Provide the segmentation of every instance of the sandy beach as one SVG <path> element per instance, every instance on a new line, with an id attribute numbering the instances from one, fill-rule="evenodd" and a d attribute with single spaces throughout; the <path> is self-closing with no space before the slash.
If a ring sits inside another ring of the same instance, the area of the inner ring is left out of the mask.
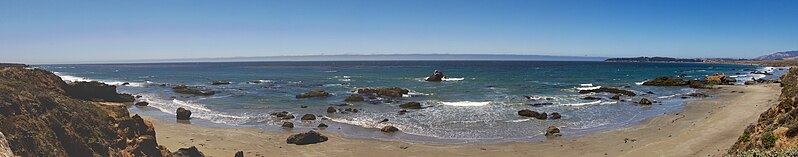
<path id="1" fill-rule="evenodd" d="M 776 103 L 780 92 L 779 84 L 764 84 L 762 85 L 736 86 L 717 86 L 723 88 L 710 91 L 713 96 L 704 99 L 686 102 L 685 110 L 669 113 L 646 120 L 640 124 L 632 127 L 574 137 L 566 137 L 552 138 L 540 141 L 492 144 L 429 144 L 398 141 L 387 141 L 343 138 L 337 135 L 319 131 L 330 138 L 327 142 L 300 146 L 286 143 L 286 139 L 291 133 L 287 132 L 268 132 L 252 128 L 217 128 L 160 121 L 152 117 L 143 117 L 152 122 L 157 130 L 157 142 L 173 150 L 191 146 L 195 146 L 208 156 L 231 156 L 238 150 L 244 151 L 246 156 L 420 156 L 503 156 L 721 156 L 737 139 L 747 125 L 755 122 L 760 114 Z"/>

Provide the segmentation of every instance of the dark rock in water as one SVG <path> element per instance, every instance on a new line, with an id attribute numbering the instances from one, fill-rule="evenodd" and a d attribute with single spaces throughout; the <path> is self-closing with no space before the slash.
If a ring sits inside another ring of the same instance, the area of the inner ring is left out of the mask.
<path id="1" fill-rule="evenodd" d="M 316 116 L 312 114 L 306 114 L 302 116 L 301 119 L 302 120 L 316 120 Z"/>
<path id="2" fill-rule="evenodd" d="M 546 129 L 546 133 L 545 136 L 548 137 L 557 137 L 562 136 L 560 132 L 560 129 L 555 126 L 550 126 Z"/>
<path id="3" fill-rule="evenodd" d="M 388 119 L 384 119 L 379 122 L 377 123 L 382 123 L 390 121 Z"/>
<path id="4" fill-rule="evenodd" d="M 690 75 L 685 74 L 680 74 L 677 76 L 682 77 L 686 77 Z"/>
<path id="5" fill-rule="evenodd" d="M 166 87 L 168 85 L 164 84 L 161 84 L 158 86 L 162 87 Z"/>
<path id="6" fill-rule="evenodd" d="M 402 110 L 398 111 L 399 116 L 400 115 L 403 115 L 407 113 L 409 111 L 405 110 Z"/>
<path id="7" fill-rule="evenodd" d="M 133 105 L 140 106 L 147 106 L 150 104 L 148 102 L 142 101 L 140 102 L 138 102 Z"/>
<path id="8" fill-rule="evenodd" d="M 395 132 L 399 131 L 399 129 L 393 126 L 389 125 L 387 126 L 386 126 L 380 129 L 383 132 L 387 132 L 392 133 L 390 132 Z"/>
<path id="9" fill-rule="evenodd" d="M 553 119 L 560 119 L 561 117 L 561 116 L 558 112 L 554 112 L 550 114 L 552 120 Z"/>
<path id="10" fill-rule="evenodd" d="M 659 77 L 653 80 L 644 82 L 643 85 L 652 86 L 682 86 L 687 85 L 690 83 L 687 81 L 679 78 L 667 77 Z"/>
<path id="11" fill-rule="evenodd" d="M 334 113 L 338 111 L 333 107 L 331 106 L 327 108 L 326 112 L 329 113 Z"/>
<path id="12" fill-rule="evenodd" d="M 213 91 L 207 91 L 191 88 L 187 86 L 183 85 L 179 85 L 172 88 L 173 92 L 177 93 L 195 95 L 206 96 L 213 95 L 217 92 Z"/>
<path id="13" fill-rule="evenodd" d="M 283 125 L 282 123 L 281 127 L 286 128 L 293 128 L 294 126 L 294 124 L 290 122 L 283 122 Z"/>
<path id="14" fill-rule="evenodd" d="M 400 104 L 399 107 L 403 108 L 412 109 L 422 109 L 422 107 L 421 103 L 417 102 L 407 102 L 409 103 Z"/>
<path id="15" fill-rule="evenodd" d="M 392 87 L 394 88 L 369 88 L 359 89 L 358 88 L 357 93 L 362 94 L 372 94 L 383 97 L 394 97 L 394 98 L 398 97 L 402 97 L 402 95 L 410 93 L 409 92 L 409 90 L 396 87 Z"/>
<path id="16" fill-rule="evenodd" d="M 301 104 L 300 108 L 308 108 L 308 106 L 302 105 Z"/>
<path id="17" fill-rule="evenodd" d="M 204 157 L 204 154 L 197 149 L 196 147 L 192 146 L 193 147 L 185 148 L 181 148 L 177 151 L 172 154 L 176 157 Z"/>
<path id="18" fill-rule="evenodd" d="M 642 98 L 638 103 L 638 104 L 645 105 L 651 105 L 652 103 L 651 101 L 645 98 Z"/>
<path id="19" fill-rule="evenodd" d="M 655 94 L 655 93 L 651 91 L 648 91 L 645 93 L 650 94 Z"/>
<path id="20" fill-rule="evenodd" d="M 358 109 L 352 108 L 348 108 L 343 111 L 345 111 L 354 113 L 358 113 L 360 111 Z"/>
<path id="21" fill-rule="evenodd" d="M 90 82 L 73 82 L 66 85 L 62 87 L 66 95 L 73 98 L 91 101 L 106 102 L 132 102 L 135 100 L 133 96 L 129 94 L 121 94 L 117 93 L 116 86 L 94 81 Z"/>
<path id="22" fill-rule="evenodd" d="M 231 82 L 225 81 L 214 81 L 213 80 L 212 85 L 224 85 L 231 84 Z"/>
<path id="23" fill-rule="evenodd" d="M 323 123 L 321 123 L 316 127 L 321 128 L 326 128 L 329 126 Z"/>
<path id="24" fill-rule="evenodd" d="M 127 86 L 131 84 L 127 82 L 126 82 L 125 82 L 120 85 L 125 86 Z"/>
<path id="25" fill-rule="evenodd" d="M 190 117 L 192 113 L 188 110 L 184 108 L 181 107 L 176 110 L 176 119 L 179 120 L 190 120 Z"/>
<path id="26" fill-rule="evenodd" d="M 349 96 L 345 99 L 345 101 L 350 102 L 361 102 L 365 100 L 363 96 L 357 94 L 353 94 Z"/>
<path id="27" fill-rule="evenodd" d="M 532 117 L 538 119 L 544 120 L 547 119 L 547 114 L 545 112 L 541 113 L 538 112 L 525 109 L 523 110 L 518 111 L 518 115 L 528 117 Z"/>
<path id="28" fill-rule="evenodd" d="M 303 133 L 295 134 L 288 137 L 286 142 L 289 144 L 303 145 L 319 143 L 324 142 L 328 140 L 328 137 L 325 136 L 318 133 L 314 131 L 309 131 L 305 133 Z"/>
<path id="29" fill-rule="evenodd" d="M 296 117 L 292 114 L 287 114 L 287 115 L 281 118 L 282 119 L 286 120 L 293 119 Z"/>
<path id="30" fill-rule="evenodd" d="M 309 92 L 296 95 L 296 98 L 304 98 L 321 97 L 326 97 L 331 95 L 323 90 L 314 90 Z"/>
<path id="31" fill-rule="evenodd" d="M 703 93 L 693 93 L 689 94 L 689 96 L 694 97 L 701 98 L 708 97 L 708 95 Z"/>
<path id="32" fill-rule="evenodd" d="M 283 111 L 281 112 L 276 112 L 270 113 L 270 115 L 278 117 L 284 117 L 288 115 L 288 112 L 287 111 Z"/>
<path id="33" fill-rule="evenodd" d="M 437 82 L 442 81 L 442 79 L 446 77 L 443 73 L 438 70 L 435 70 L 429 77 L 424 80 L 426 81 Z"/>
<path id="34" fill-rule="evenodd" d="M 595 93 L 601 93 L 603 92 L 617 94 L 621 94 L 629 96 L 635 96 L 637 95 L 633 92 L 626 90 L 612 88 L 608 88 L 602 87 L 601 88 L 590 90 L 580 90 L 579 92 L 580 94 Z"/>
<path id="35" fill-rule="evenodd" d="M 236 152 L 237 153 L 233 156 L 236 157 L 244 157 L 244 152 L 243 151 L 240 151 Z"/>
<path id="36" fill-rule="evenodd" d="M 540 106 L 547 105 L 551 105 L 555 104 L 550 102 L 547 102 L 543 103 L 539 103 L 529 104 L 527 105 L 534 106 Z"/>
<path id="37" fill-rule="evenodd" d="M 602 98 L 595 97 L 589 96 L 582 99 L 587 100 L 601 100 Z"/>
<path id="38" fill-rule="evenodd" d="M 609 99 L 617 100 L 620 100 L 621 94 L 617 94 L 613 96 Z"/>
<path id="39" fill-rule="evenodd" d="M 344 104 L 340 104 L 334 106 L 350 106 L 350 104 L 342 103 Z"/>

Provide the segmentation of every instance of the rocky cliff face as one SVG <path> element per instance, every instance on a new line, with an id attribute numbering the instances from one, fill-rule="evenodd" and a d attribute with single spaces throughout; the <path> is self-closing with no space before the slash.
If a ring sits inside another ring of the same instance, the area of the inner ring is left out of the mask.
<path id="1" fill-rule="evenodd" d="M 798 100 L 795 98 L 798 97 L 798 68 L 793 68 L 787 73 L 782 76 L 782 89 L 779 104 L 770 108 L 765 112 L 761 114 L 756 124 L 752 124 L 745 129 L 743 133 L 729 151 L 730 154 L 738 154 L 753 150 L 760 151 L 774 151 L 789 150 L 798 148 L 798 108 Z"/>
<path id="2" fill-rule="evenodd" d="M 137 116 L 130 116 L 124 103 L 93 102 L 87 100 L 114 101 L 120 102 L 133 99 L 117 94 L 114 86 L 110 86 L 99 83 L 83 84 L 66 84 L 57 76 L 47 71 L 20 67 L 0 67 L 0 132 L 4 133 L 9 148 L 17 156 L 45 156 L 52 157 L 75 156 L 85 157 L 98 156 L 174 156 L 164 147 L 158 145 L 155 139 L 155 131 L 151 124 Z M 96 92 L 90 95 L 85 92 Z M 123 97 L 127 99 L 118 99 Z"/>

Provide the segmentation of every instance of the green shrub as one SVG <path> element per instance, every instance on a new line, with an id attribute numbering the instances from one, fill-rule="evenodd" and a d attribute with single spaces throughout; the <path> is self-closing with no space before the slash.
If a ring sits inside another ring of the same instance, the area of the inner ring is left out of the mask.
<path id="1" fill-rule="evenodd" d="M 778 140 L 778 137 L 776 136 L 771 132 L 766 132 L 763 136 L 762 141 L 765 148 L 769 149 L 775 146 L 776 141 Z"/>
<path id="2" fill-rule="evenodd" d="M 750 133 L 746 132 L 744 132 L 739 138 L 738 140 L 743 142 L 747 142 L 750 141 Z"/>

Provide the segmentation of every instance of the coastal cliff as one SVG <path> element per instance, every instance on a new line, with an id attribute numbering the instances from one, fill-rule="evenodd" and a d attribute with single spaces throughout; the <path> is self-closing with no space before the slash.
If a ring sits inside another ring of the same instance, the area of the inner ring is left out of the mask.
<path id="1" fill-rule="evenodd" d="M 52 157 L 75 156 L 89 157 L 94 156 L 183 156 L 178 153 L 173 154 L 164 147 L 157 144 L 154 128 L 150 122 L 144 120 L 137 115 L 131 117 L 127 110 L 127 103 L 119 102 L 132 102 L 132 96 L 124 94 L 116 94 L 116 87 L 95 82 L 91 83 L 66 83 L 58 76 L 48 71 L 20 66 L 0 66 L 0 131 L 5 137 L 2 142 L 8 142 L 0 146 L 0 153 L 8 153 L 1 150 L 11 150 L 14 156 L 48 156 Z M 91 91 L 100 93 L 86 93 Z"/>
<path id="2" fill-rule="evenodd" d="M 778 105 L 773 106 L 759 116 L 757 123 L 748 126 L 729 151 L 729 154 L 747 156 L 756 156 L 764 154 L 783 154 L 798 155 L 796 148 L 798 148 L 798 68 L 791 68 L 787 73 L 783 75 L 781 84 L 782 88 Z"/>

